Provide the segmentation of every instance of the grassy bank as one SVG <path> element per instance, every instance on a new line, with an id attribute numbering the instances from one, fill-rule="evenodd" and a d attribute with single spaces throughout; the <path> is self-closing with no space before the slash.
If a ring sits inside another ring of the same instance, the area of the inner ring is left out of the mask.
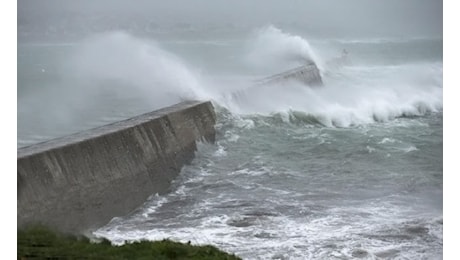
<path id="1" fill-rule="evenodd" d="M 18 230 L 18 259 L 214 259 L 241 259 L 235 256 L 225 253 L 212 246 L 195 246 L 171 241 L 167 240 L 151 242 L 147 241 L 128 243 L 121 246 L 114 246 L 107 240 L 103 240 L 98 243 L 92 243 L 88 238 L 62 234 L 54 232 L 44 227 L 34 227 L 24 230 Z"/>

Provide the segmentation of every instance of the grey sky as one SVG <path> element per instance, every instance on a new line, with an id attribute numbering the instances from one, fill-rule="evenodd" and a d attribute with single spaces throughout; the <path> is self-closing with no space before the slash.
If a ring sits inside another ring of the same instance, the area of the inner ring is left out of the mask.
<path id="1" fill-rule="evenodd" d="M 18 0 L 18 31 L 30 29 L 31 24 L 36 28 L 54 25 L 77 27 L 81 21 L 96 19 L 95 23 L 101 23 L 109 28 L 111 24 L 136 23 L 141 27 L 148 23 L 153 23 L 157 26 L 167 26 L 181 23 L 196 26 L 220 26 L 225 25 L 254 27 L 270 24 L 293 24 L 316 33 L 346 36 L 347 35 L 379 35 L 442 36 L 442 0 L 289 0 L 285 1 L 277 0 L 165 0 L 161 1 L 143 0 L 138 1 L 118 0 L 81 0 L 77 1 L 63 0 Z M 100 17 L 113 17 L 110 19 L 104 19 Z"/>

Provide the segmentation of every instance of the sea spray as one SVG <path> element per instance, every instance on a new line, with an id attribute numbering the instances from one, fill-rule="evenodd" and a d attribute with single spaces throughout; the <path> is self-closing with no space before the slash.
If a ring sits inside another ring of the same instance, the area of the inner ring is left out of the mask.
<path id="1" fill-rule="evenodd" d="M 136 95 L 158 107 L 169 105 L 185 99 L 212 99 L 216 104 L 226 107 L 234 113 L 248 115 L 256 113 L 262 114 L 291 113 L 312 116 L 324 125 L 344 127 L 381 121 L 387 121 L 402 116 L 421 115 L 442 109 L 442 64 L 407 64 L 403 66 L 353 66 L 345 68 L 335 75 L 330 73 L 324 76 L 325 87 L 314 89 L 298 83 L 288 82 L 272 86 L 253 86 L 250 81 L 238 82 L 237 86 L 230 87 L 228 82 L 211 79 L 193 69 L 193 64 L 188 64 L 173 53 L 167 51 L 156 42 L 152 40 L 137 38 L 123 32 L 111 32 L 93 36 L 85 40 L 75 51 L 67 67 L 81 80 L 88 80 L 92 88 L 96 85 L 107 85 L 113 83 L 119 86 L 117 94 L 129 96 Z M 264 60 L 267 66 L 275 65 L 280 66 L 284 61 L 293 65 L 310 58 L 316 62 L 321 60 L 312 49 L 307 40 L 297 35 L 288 34 L 272 26 L 261 28 L 251 41 L 250 52 L 240 54 L 249 60 L 261 66 Z M 242 90 L 240 95 L 233 95 L 230 88 Z M 296 115 L 289 117 L 296 120 Z"/>
<path id="2" fill-rule="evenodd" d="M 318 122 L 327 126 L 345 127 L 387 121 L 406 116 L 421 116 L 442 110 L 443 91 L 442 86 L 442 60 L 433 59 L 443 51 L 433 40 L 427 42 L 418 40 L 413 43 L 423 49 L 434 50 L 434 54 L 425 57 L 423 52 L 408 51 L 408 44 L 387 43 L 349 46 L 352 64 L 344 67 L 339 71 L 328 71 L 322 75 L 324 87 L 315 89 L 296 83 L 288 82 L 271 86 L 256 86 L 253 81 L 300 65 L 306 57 L 312 57 L 319 65 L 332 52 L 342 49 L 342 44 L 331 40 L 327 46 L 316 41 L 310 47 L 309 40 L 268 25 L 239 41 L 228 41 L 226 45 L 205 46 L 214 53 L 222 53 L 219 58 L 208 61 L 209 57 L 197 55 L 189 57 L 183 53 L 196 52 L 196 44 L 180 44 L 181 51 L 174 50 L 169 42 L 159 42 L 149 38 L 140 38 L 121 31 L 99 33 L 74 44 L 53 48 L 41 46 L 27 47 L 56 58 L 47 66 L 59 68 L 28 79 L 25 74 L 17 75 L 23 78 L 20 83 L 24 85 L 25 79 L 29 80 L 18 97 L 18 115 L 19 125 L 18 142 L 21 146 L 38 142 L 131 117 L 188 99 L 212 100 L 216 106 L 224 107 L 236 116 L 241 117 L 284 115 L 288 122 Z M 208 68 L 223 63 L 232 63 L 224 77 L 211 72 Z M 21 57 L 21 66 L 33 61 Z M 389 44 L 394 53 L 385 54 Z"/>
<path id="3" fill-rule="evenodd" d="M 321 70 L 323 67 L 323 63 L 307 40 L 298 35 L 295 35 L 282 31 L 271 24 L 256 31 L 247 48 L 247 54 L 246 58 L 247 62 L 257 68 L 262 68 L 266 70 L 269 68 L 280 70 L 286 70 L 297 66 L 306 64 L 309 61 L 314 61 Z"/>
<path id="4" fill-rule="evenodd" d="M 82 86 L 88 85 L 92 88 L 110 83 L 118 85 L 121 95 L 133 95 L 141 97 L 158 108 L 176 103 L 186 99 L 195 99 L 206 96 L 202 89 L 199 73 L 193 71 L 177 56 L 161 48 L 159 44 L 152 40 L 137 38 L 124 32 L 116 31 L 95 35 L 84 40 L 73 53 L 66 67 L 80 82 L 92 82 L 88 84 L 82 84 Z"/>
<path id="5" fill-rule="evenodd" d="M 95 33 L 73 44 L 62 46 L 34 45 L 30 48 L 37 49 L 37 53 L 51 56 L 48 66 L 57 68 L 30 78 L 25 74 L 21 74 L 23 84 L 22 89 L 28 88 L 18 98 L 18 114 L 20 131 L 17 143 L 22 146 L 58 137 L 121 120 L 177 103 L 183 100 L 209 100 L 201 74 L 179 57 L 165 49 L 153 40 L 136 37 L 121 31 Z M 35 61 L 25 59 L 21 61 L 21 66 Z"/>
<path id="6" fill-rule="evenodd" d="M 366 77 L 359 77 L 363 74 L 362 70 L 345 69 L 346 77 L 325 80 L 325 86 L 321 88 L 312 88 L 292 82 L 275 86 L 263 86 L 256 88 L 251 88 L 231 100 L 228 105 L 229 109 L 235 113 L 249 115 L 254 114 L 271 115 L 279 113 L 290 113 L 297 112 L 317 118 L 319 122 L 327 126 L 349 127 L 355 125 L 368 124 L 376 121 L 383 122 L 404 116 L 420 116 L 428 113 L 442 111 L 442 88 L 438 83 L 442 75 L 441 70 L 435 70 L 430 66 L 416 65 L 417 68 L 389 68 L 381 67 L 380 72 L 376 71 Z M 427 80 L 423 82 L 421 77 L 411 73 L 414 69 L 420 72 Z M 386 76 L 393 73 L 393 77 Z M 292 118 L 296 118 L 295 114 Z"/>

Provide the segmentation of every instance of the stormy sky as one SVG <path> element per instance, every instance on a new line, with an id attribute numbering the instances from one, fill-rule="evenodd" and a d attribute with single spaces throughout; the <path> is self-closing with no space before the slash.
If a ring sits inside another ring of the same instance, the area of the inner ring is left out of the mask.
<path id="1" fill-rule="evenodd" d="M 273 24 L 279 26 L 296 26 L 317 35 L 328 36 L 433 36 L 442 37 L 442 0 L 349 0 L 345 1 L 335 0 L 290 0 L 286 1 L 276 0 L 235 0 L 231 1 L 221 0 L 141 0 L 137 1 L 119 0 L 81 0 L 77 1 L 63 0 L 18 0 L 18 30 L 19 36 L 29 33 L 52 33 L 58 31 L 85 33 L 113 29 L 121 29 L 142 31 L 171 28 L 175 26 L 202 28 L 219 27 L 226 26 L 230 27 L 247 28 Z"/>

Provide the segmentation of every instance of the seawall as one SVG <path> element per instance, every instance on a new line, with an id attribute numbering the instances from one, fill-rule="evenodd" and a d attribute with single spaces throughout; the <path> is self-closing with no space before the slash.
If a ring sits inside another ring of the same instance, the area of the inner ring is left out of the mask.
<path id="1" fill-rule="evenodd" d="M 258 82 L 259 85 L 280 84 L 290 80 L 298 81 L 305 85 L 313 87 L 318 86 L 323 86 L 321 75 L 319 69 L 314 62 L 308 64 L 277 74 L 263 79 Z"/>
<path id="2" fill-rule="evenodd" d="M 65 231 L 80 232 L 106 224 L 112 217 L 125 215 L 143 204 L 151 194 L 162 194 L 168 191 L 171 182 L 178 174 L 183 166 L 193 160 L 197 140 L 215 142 L 215 113 L 211 102 L 187 101 L 176 105 L 108 125 L 38 144 L 18 149 L 17 160 L 17 212 L 18 228 L 31 223 L 41 223 Z"/>

